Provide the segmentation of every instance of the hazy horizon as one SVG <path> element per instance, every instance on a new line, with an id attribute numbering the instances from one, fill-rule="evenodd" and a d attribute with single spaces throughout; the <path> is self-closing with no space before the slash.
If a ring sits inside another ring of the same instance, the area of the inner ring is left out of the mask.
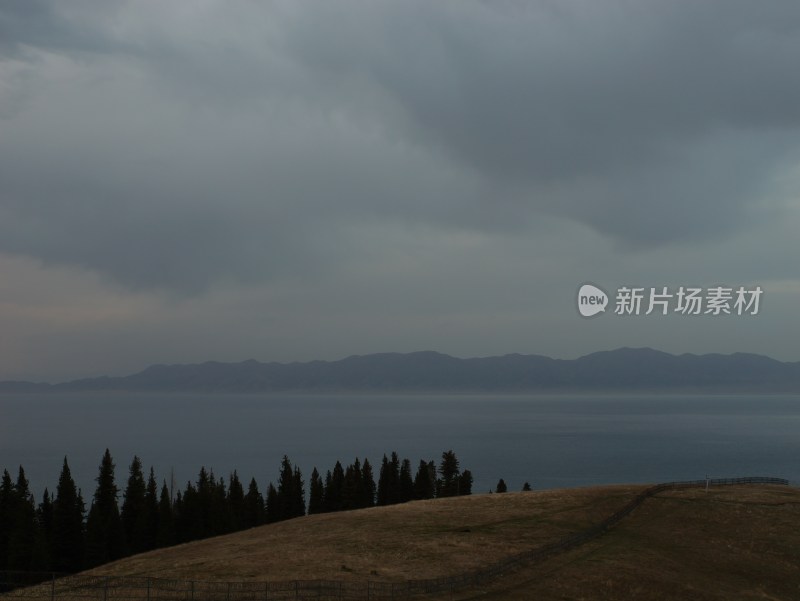
<path id="1" fill-rule="evenodd" d="M 431 353 L 440 354 L 462 360 L 471 359 L 490 358 L 514 355 L 534 355 L 563 360 L 576 360 L 596 353 L 611 352 L 629 349 L 632 347 L 621 347 L 613 349 L 606 349 L 583 354 L 573 357 L 554 357 L 545 354 L 531 353 L 506 353 L 502 355 L 482 355 L 461 357 L 447 353 L 442 353 L 432 349 L 423 349 L 401 353 L 390 351 L 371 353 L 363 355 L 356 354 L 330 359 L 312 359 L 308 361 L 262 361 L 253 357 L 237 361 L 222 362 L 215 359 L 209 359 L 197 362 L 164 364 L 151 363 L 142 366 L 134 371 L 116 374 L 99 374 L 94 376 L 70 378 L 58 381 L 30 381 L 35 383 L 46 384 L 60 384 L 95 377 L 123 377 L 139 373 L 152 367 L 161 366 L 200 365 L 207 363 L 218 363 L 233 364 L 254 361 L 264 364 L 269 363 L 276 363 L 286 365 L 297 363 L 312 363 L 317 361 L 330 362 L 338 362 L 354 357 L 376 355 L 410 354 Z M 734 351 L 730 353 L 666 353 L 673 356 L 688 355 L 698 357 L 705 355 L 735 355 L 739 354 L 760 356 L 780 361 L 771 356 L 741 351 Z M 638 347 L 633 350 L 652 350 L 658 352 L 665 352 L 658 349 L 650 347 Z M 506 392 L 503 394 L 531 394 L 530 390 L 524 393 L 512 393 Z M 359 393 L 356 391 L 345 391 L 342 393 Z M 782 361 L 784 363 L 800 363 L 789 361 Z M 0 380 L 0 382 L 7 382 L 13 380 Z M 789 391 L 784 394 L 794 394 Z M 696 392 L 691 392 L 687 394 L 696 394 Z M 598 394 L 604 394 L 601 390 Z"/>

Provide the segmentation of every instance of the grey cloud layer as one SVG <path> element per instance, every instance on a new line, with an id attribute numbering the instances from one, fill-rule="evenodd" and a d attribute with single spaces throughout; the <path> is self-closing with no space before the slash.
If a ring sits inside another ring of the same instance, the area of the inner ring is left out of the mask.
<path id="1" fill-rule="evenodd" d="M 3 80 L 0 116 L 0 250 L 83 266 L 130 286 L 195 292 L 221 279 L 257 282 L 340 268 L 357 252 L 392 253 L 363 232 L 379 223 L 427 224 L 442 231 L 467 229 L 497 235 L 530 233 L 542 213 L 582 222 L 622 245 L 643 248 L 688 241 L 699 246 L 731 234 L 752 221 L 752 206 L 769 200 L 777 168 L 797 160 L 800 118 L 800 6 L 795 2 L 383 2 L 226 4 L 54 2 L 5 2 L 0 10 L 0 70 Z"/>

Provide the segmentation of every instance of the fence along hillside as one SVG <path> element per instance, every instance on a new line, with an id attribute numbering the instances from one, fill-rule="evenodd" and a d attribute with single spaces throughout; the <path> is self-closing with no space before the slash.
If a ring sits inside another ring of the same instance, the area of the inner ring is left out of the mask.
<path id="1" fill-rule="evenodd" d="M 618 511 L 592 527 L 549 544 L 519 553 L 482 568 L 445 577 L 397 582 L 365 581 L 305 580 L 258 582 L 217 582 L 193 580 L 176 580 L 142 577 L 98 577 L 82 575 L 62 576 L 50 573 L 0 572 L 0 598 L 4 601 L 22 600 L 41 601 L 301 601 L 309 600 L 324 601 L 393 601 L 453 591 L 489 582 L 518 567 L 532 564 L 571 550 L 601 535 L 627 516 L 647 499 L 666 490 L 698 487 L 757 484 L 788 485 L 787 479 L 764 477 L 701 480 L 661 483 L 646 489 Z"/>

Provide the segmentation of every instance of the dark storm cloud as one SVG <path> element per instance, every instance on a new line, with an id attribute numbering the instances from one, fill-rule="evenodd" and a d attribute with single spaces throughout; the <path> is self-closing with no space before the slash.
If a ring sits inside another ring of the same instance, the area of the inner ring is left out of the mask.
<path id="1" fill-rule="evenodd" d="M 800 79 L 792 75 L 800 61 L 800 5 L 791 2 L 745 3 L 692 2 L 594 3 L 445 4 L 396 3 L 387 11 L 343 11 L 328 7 L 325 16 L 300 18 L 290 42 L 294 51 L 322 74 L 333 72 L 374 81 L 404 108 L 417 140 L 443 149 L 447 154 L 492 179 L 500 191 L 524 197 L 525 203 L 575 217 L 625 241 L 639 243 L 713 235 L 743 221 L 742 207 L 757 196 L 775 160 L 797 150 L 797 128 L 800 123 Z"/>
<path id="2" fill-rule="evenodd" d="M 110 50 L 122 50 L 121 42 L 92 24 L 82 21 L 81 17 L 88 13 L 108 10 L 113 6 L 111 2 L 105 7 L 93 7 L 85 1 L 74 2 L 69 5 L 49 0 L 5 0 L 0 7 L 0 56 L 19 56 L 25 47 L 35 47 L 58 51 L 106 52 Z M 71 18 L 67 15 L 71 12 L 77 13 Z"/>
<path id="3" fill-rule="evenodd" d="M 800 137 L 800 79 L 793 75 L 800 60 L 800 6 L 795 2 L 369 2 L 238 4 L 47 2 L 5 2 L 0 9 L 0 52 L 25 75 L 8 76 L 10 91 L 22 98 L 0 123 L 0 250 L 80 265 L 134 287 L 162 287 L 194 292 L 222 278 L 250 282 L 336 268 L 352 253 L 390 251 L 353 239 L 353 230 L 379 223 L 428 224 L 443 231 L 468 228 L 496 235 L 527 232 L 545 212 L 583 223 L 624 246 L 648 247 L 686 241 L 701 245 L 730 234 L 752 219 L 752 206 L 768 195 L 776 166 L 796 160 Z"/>
<path id="4" fill-rule="evenodd" d="M 51 4 L 46 0 L 11 0 L 0 5 L 0 51 L 4 54 L 10 54 L 16 51 L 19 44 L 37 44 L 51 45 L 60 37 L 57 33 L 59 29 L 53 21 L 59 21 Z"/>

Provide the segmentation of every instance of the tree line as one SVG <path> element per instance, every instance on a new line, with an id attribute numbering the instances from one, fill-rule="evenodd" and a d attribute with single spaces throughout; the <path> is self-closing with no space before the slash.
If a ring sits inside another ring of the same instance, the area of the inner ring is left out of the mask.
<path id="1" fill-rule="evenodd" d="M 408 459 L 400 459 L 396 452 L 383 456 L 376 483 L 373 467 L 368 459 L 356 459 L 345 468 L 339 460 L 323 477 L 315 466 L 310 476 L 307 506 L 304 475 L 285 455 L 281 461 L 277 485 L 269 482 L 265 495 L 260 492 L 255 478 L 251 478 L 246 490 L 235 469 L 226 480 L 201 466 L 196 482 L 189 481 L 184 489 L 174 493 L 164 480 L 159 488 L 152 466 L 146 478 L 140 457 L 134 456 L 129 468 L 127 483 L 122 494 L 116 483 L 115 465 L 110 452 L 107 448 L 100 463 L 96 489 L 87 506 L 81 490 L 77 488 L 65 456 L 55 493 L 45 490 L 41 502 L 36 504 L 23 467 L 19 467 L 16 482 L 5 469 L 0 484 L 0 570 L 75 572 L 138 553 L 310 514 L 339 511 L 400 503 L 413 500 L 471 494 L 473 478 L 469 470 L 462 470 L 453 450 L 443 452 L 440 463 L 421 460 L 414 473 Z"/>

